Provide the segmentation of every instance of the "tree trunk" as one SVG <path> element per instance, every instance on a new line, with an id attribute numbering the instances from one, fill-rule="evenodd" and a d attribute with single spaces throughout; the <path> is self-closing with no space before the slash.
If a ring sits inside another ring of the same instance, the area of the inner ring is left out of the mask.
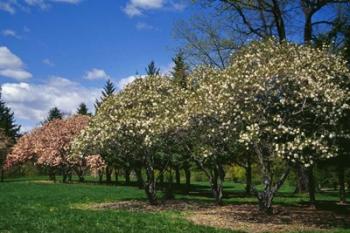
<path id="1" fill-rule="evenodd" d="M 56 178 L 55 173 L 50 167 L 48 171 L 49 175 L 49 180 L 54 181 L 52 182 L 56 183 Z"/>
<path id="2" fill-rule="evenodd" d="M 272 203 L 275 193 L 277 193 L 281 186 L 283 185 L 289 174 L 291 167 L 290 163 L 286 163 L 286 168 L 279 179 L 276 180 L 274 185 L 273 182 L 274 173 L 272 169 L 272 165 L 269 154 L 263 154 L 261 148 L 259 148 L 258 144 L 254 144 L 255 150 L 258 156 L 259 162 L 261 166 L 261 172 L 263 177 L 264 191 L 258 192 L 254 187 L 254 191 L 257 197 L 259 204 L 259 210 L 266 214 L 272 214 L 273 212 L 272 207 Z"/>
<path id="3" fill-rule="evenodd" d="M 0 177 L 1 175 L 0 182 L 4 182 L 4 169 L 2 168 L 0 168 L 1 172 L 1 173 Z"/>
<path id="4" fill-rule="evenodd" d="M 119 177 L 119 172 L 117 168 L 114 169 L 115 175 L 115 184 L 118 185 Z"/>
<path id="5" fill-rule="evenodd" d="M 84 176 L 79 176 L 79 182 L 83 183 L 85 180 Z"/>
<path id="6" fill-rule="evenodd" d="M 62 167 L 62 176 L 63 174 L 62 181 L 63 183 L 67 183 L 68 175 L 68 171 L 66 167 Z"/>
<path id="7" fill-rule="evenodd" d="M 76 170 L 75 168 L 75 172 L 78 177 L 79 181 L 80 182 L 84 182 L 84 170 L 82 169 L 77 168 Z"/>
<path id="8" fill-rule="evenodd" d="M 316 204 L 315 189 L 315 182 L 313 172 L 313 166 L 310 166 L 307 170 L 308 177 L 308 181 L 309 187 L 308 185 L 309 194 L 309 198 L 310 204 L 314 206 Z"/>
<path id="9" fill-rule="evenodd" d="M 98 171 L 99 181 L 100 184 L 102 184 L 103 180 L 103 171 Z"/>
<path id="10" fill-rule="evenodd" d="M 126 167 L 124 170 L 125 174 L 124 172 L 125 176 L 125 183 L 126 185 L 130 185 L 130 174 L 131 172 L 129 167 Z"/>
<path id="11" fill-rule="evenodd" d="M 286 35 L 284 22 L 282 13 L 279 5 L 279 1 L 275 0 L 272 0 L 273 5 L 272 10 L 272 12 L 274 16 L 274 20 L 276 25 L 279 38 L 279 39 L 281 42 L 285 40 L 286 40 Z"/>
<path id="12" fill-rule="evenodd" d="M 274 197 L 274 192 L 273 192 L 271 187 L 269 187 L 262 192 L 258 193 L 258 196 L 259 210 L 263 212 L 264 213 L 269 215 L 273 213 L 272 205 L 272 201 Z"/>
<path id="13" fill-rule="evenodd" d="M 68 177 L 66 173 L 63 173 L 62 183 L 63 181 L 63 183 L 67 183 L 67 179 Z"/>
<path id="14" fill-rule="evenodd" d="M 275 193 L 277 193 L 281 186 L 283 185 L 289 174 L 291 166 L 288 164 L 286 169 L 282 175 L 273 186 L 272 182 L 272 178 L 271 180 L 272 174 L 270 168 L 270 164 L 266 164 L 264 165 L 265 169 L 261 169 L 263 170 L 264 178 L 263 182 L 265 186 L 264 191 L 260 192 L 255 191 L 256 194 L 258 199 L 259 205 L 259 210 L 266 214 L 273 214 L 272 203 Z"/>
<path id="15" fill-rule="evenodd" d="M 338 163 L 338 171 L 339 189 L 339 200 L 341 204 L 342 204 L 346 203 L 346 199 L 345 182 L 345 172 L 343 164 L 342 164 L 340 160 Z"/>
<path id="16" fill-rule="evenodd" d="M 184 170 L 186 179 L 185 192 L 187 194 L 189 193 L 191 185 L 191 173 L 190 168 L 186 166 Z"/>
<path id="17" fill-rule="evenodd" d="M 312 40 L 312 13 L 305 13 L 305 17 L 304 32 L 304 43 L 306 44 L 310 44 Z"/>
<path id="18" fill-rule="evenodd" d="M 68 174 L 68 179 L 69 183 L 72 183 L 72 179 L 73 175 L 71 170 Z"/>
<path id="19" fill-rule="evenodd" d="M 250 156 L 247 161 L 247 165 L 245 170 L 246 174 L 246 185 L 245 190 L 247 195 L 251 195 L 252 185 L 252 166 Z"/>
<path id="20" fill-rule="evenodd" d="M 107 183 L 111 183 L 112 181 L 112 171 L 113 171 L 111 167 L 107 166 L 106 169 L 106 181 Z"/>
<path id="21" fill-rule="evenodd" d="M 163 170 L 161 173 L 160 171 L 159 178 L 159 183 L 160 187 L 163 187 L 164 185 L 164 175 Z"/>
<path id="22" fill-rule="evenodd" d="M 296 167 L 297 175 L 297 186 L 295 192 L 296 193 L 307 193 L 308 191 L 309 184 L 307 172 L 305 168 L 302 164 L 298 163 L 297 163 Z"/>
<path id="23" fill-rule="evenodd" d="M 167 178 L 167 183 L 165 191 L 165 199 L 168 200 L 172 200 L 176 197 L 174 197 L 173 188 L 173 173 L 171 169 L 170 170 Z"/>
<path id="24" fill-rule="evenodd" d="M 144 183 L 142 175 L 142 171 L 141 168 L 136 168 L 135 171 L 136 176 L 137 180 L 138 188 L 140 189 L 144 188 Z"/>
<path id="25" fill-rule="evenodd" d="M 152 166 L 147 166 L 146 171 L 147 180 L 145 183 L 145 189 L 146 195 L 150 204 L 152 205 L 156 205 L 157 204 L 156 189 L 156 184 L 155 179 L 154 170 Z"/>
<path id="26" fill-rule="evenodd" d="M 214 169 L 214 175 L 211 180 L 211 186 L 215 201 L 217 205 L 222 205 L 223 189 L 223 180 L 224 176 L 223 169 L 220 165 L 217 165 Z"/>
<path id="27" fill-rule="evenodd" d="M 176 184 L 179 185 L 181 181 L 180 182 L 181 178 L 179 166 L 176 166 L 175 169 Z"/>

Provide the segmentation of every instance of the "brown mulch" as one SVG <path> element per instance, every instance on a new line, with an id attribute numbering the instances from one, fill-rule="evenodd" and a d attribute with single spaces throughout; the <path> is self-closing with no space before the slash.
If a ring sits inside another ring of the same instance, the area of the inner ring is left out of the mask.
<path id="1" fill-rule="evenodd" d="M 122 201 L 122 202 L 98 204 L 93 207 L 99 209 L 119 209 L 137 212 L 181 211 L 186 213 L 185 218 L 195 224 L 223 228 L 238 230 L 255 233 L 270 232 L 310 231 L 326 232 L 332 228 L 337 227 L 350 228 L 350 214 L 346 211 L 336 212 L 328 210 L 312 208 L 305 206 L 274 206 L 274 215 L 266 215 L 260 213 L 256 205 L 249 204 L 216 206 L 212 204 L 194 202 L 178 201 L 170 201 L 154 206 L 142 201 Z M 350 208 L 347 206 L 337 206 L 340 208 Z"/>

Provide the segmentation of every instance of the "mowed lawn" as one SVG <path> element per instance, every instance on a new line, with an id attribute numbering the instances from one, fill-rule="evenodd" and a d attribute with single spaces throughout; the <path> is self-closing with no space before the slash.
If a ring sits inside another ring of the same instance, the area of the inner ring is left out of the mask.
<path id="1" fill-rule="evenodd" d="M 42 232 L 48 233 L 59 232 L 125 232 L 129 233 L 144 232 L 152 233 L 163 232 L 171 233 L 182 232 L 187 232 L 192 233 L 199 232 L 208 233 L 215 232 L 219 233 L 230 232 L 239 232 L 196 225 L 185 220 L 184 213 L 174 211 L 156 212 L 128 212 L 127 210 L 105 209 L 97 209 L 89 208 L 90 204 L 101 203 L 106 203 L 129 200 L 145 200 L 144 191 L 133 187 L 91 184 L 67 184 L 46 182 L 44 178 L 41 180 L 10 180 L 4 183 L 0 183 L 0 232 L 33 232 L 37 233 Z M 234 204 L 250 203 L 257 201 L 252 197 L 245 197 L 237 191 L 243 186 L 232 184 L 227 186 L 228 193 L 225 203 Z M 305 196 L 290 196 L 285 188 L 285 193 L 281 193 L 280 197 L 276 197 L 276 203 L 290 205 L 308 200 Z M 202 201 L 206 202 L 211 201 L 210 197 L 199 195 L 186 196 L 178 194 L 175 198 L 182 199 L 188 199 Z M 333 194 L 325 195 L 318 195 L 318 199 L 329 200 L 337 200 L 337 196 Z M 193 187 L 198 191 L 205 193 L 208 191 L 205 186 L 198 185 Z M 342 229 L 337 229 L 336 232 L 350 232 L 350 230 Z"/>

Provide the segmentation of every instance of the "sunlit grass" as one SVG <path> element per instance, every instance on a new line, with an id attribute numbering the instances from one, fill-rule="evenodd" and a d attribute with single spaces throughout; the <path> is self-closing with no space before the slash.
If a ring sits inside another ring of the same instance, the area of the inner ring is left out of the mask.
<path id="1" fill-rule="evenodd" d="M 134 187 L 107 185 L 100 185 L 95 183 L 79 184 L 67 184 L 47 182 L 45 178 L 37 177 L 33 179 L 25 178 L 13 180 L 0 184 L 0 232 L 67 232 L 125 232 L 129 233 L 138 232 L 167 232 L 171 233 L 182 232 L 203 232 L 207 233 L 216 232 L 221 233 L 233 231 L 194 225 L 185 220 L 182 215 L 174 211 L 168 211 L 156 213 L 140 212 L 130 212 L 123 210 L 92 209 L 93 204 L 115 202 L 123 200 L 145 200 L 144 191 Z M 227 183 L 224 204 L 233 204 L 256 203 L 256 197 L 245 197 L 242 192 L 244 186 L 240 184 L 233 184 Z M 193 185 L 193 191 L 199 191 L 204 194 L 198 195 L 194 192 L 190 195 L 176 194 L 177 199 L 208 202 L 212 202 L 209 189 L 205 181 Z M 289 205 L 297 204 L 302 201 L 307 201 L 307 195 L 292 195 L 287 189 L 276 197 L 275 203 Z M 317 199 L 336 201 L 338 196 L 334 193 L 328 194 L 319 194 Z M 340 228 L 338 232 L 349 232 Z"/>

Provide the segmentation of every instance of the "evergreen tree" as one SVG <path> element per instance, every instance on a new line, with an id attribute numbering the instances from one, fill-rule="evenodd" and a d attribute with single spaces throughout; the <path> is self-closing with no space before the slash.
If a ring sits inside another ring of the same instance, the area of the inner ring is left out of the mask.
<path id="1" fill-rule="evenodd" d="M 78 108 L 77 110 L 77 114 L 82 115 L 86 115 L 90 116 L 92 114 L 90 113 L 89 113 L 87 105 L 85 103 L 81 103 Z"/>
<path id="2" fill-rule="evenodd" d="M 150 76 L 155 76 L 160 74 L 160 69 L 156 67 L 155 63 L 154 61 L 150 61 L 152 62 L 147 66 L 145 70 L 146 70 L 146 74 Z"/>
<path id="3" fill-rule="evenodd" d="M 101 95 L 100 100 L 96 100 L 95 106 L 96 112 L 104 100 L 110 96 L 112 96 L 116 90 L 112 81 L 111 80 L 107 80 L 107 81 L 102 92 L 102 97 Z"/>
<path id="4" fill-rule="evenodd" d="M 188 68 L 185 62 L 183 55 L 184 54 L 180 52 L 172 59 L 175 65 L 172 72 L 171 73 L 173 77 L 174 82 L 183 88 L 186 88 L 186 85 L 187 81 L 186 81 L 188 74 Z"/>
<path id="5" fill-rule="evenodd" d="M 5 102 L 1 100 L 1 88 L 0 90 L 0 129 L 2 129 L 7 137 L 12 138 L 10 139 L 14 140 L 19 136 L 20 126 L 15 123 L 14 114 L 9 107 L 7 107 Z"/>
<path id="6" fill-rule="evenodd" d="M 43 122 L 45 123 L 49 122 L 55 119 L 63 119 L 63 115 L 64 115 L 57 107 L 53 107 L 53 108 L 49 110 L 48 116 L 46 120 Z"/>

